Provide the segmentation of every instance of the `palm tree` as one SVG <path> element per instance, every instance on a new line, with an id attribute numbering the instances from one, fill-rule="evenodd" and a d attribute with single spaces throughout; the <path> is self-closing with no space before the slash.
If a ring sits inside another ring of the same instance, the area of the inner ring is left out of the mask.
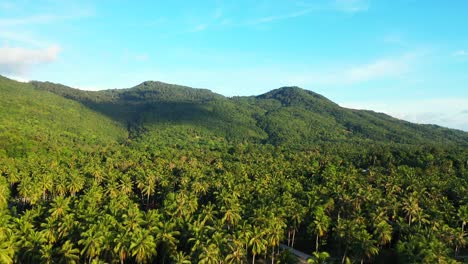
<path id="1" fill-rule="evenodd" d="M 269 221 L 270 225 L 267 229 L 266 231 L 267 235 L 267 240 L 268 244 L 272 249 L 271 254 L 271 258 L 272 264 L 274 263 L 275 255 L 275 251 L 276 247 L 279 247 L 279 244 L 284 234 L 284 229 L 286 226 L 285 222 L 281 218 L 277 217 L 274 218 Z"/>
<path id="2" fill-rule="evenodd" d="M 379 248 L 375 246 L 375 242 L 365 228 L 366 227 L 361 227 L 360 229 L 356 230 L 353 234 L 355 240 L 354 241 L 354 249 L 359 252 L 360 252 L 361 256 L 361 264 L 364 262 L 364 258 L 370 258 L 373 256 L 378 254 L 379 250 Z"/>
<path id="3" fill-rule="evenodd" d="M 132 241 L 129 250 L 132 256 L 134 256 L 137 263 L 143 263 L 147 261 L 150 261 L 152 257 L 156 255 L 156 244 L 154 240 L 154 237 L 150 234 L 148 230 L 144 229 L 140 229 L 132 235 Z"/>
<path id="4" fill-rule="evenodd" d="M 225 262 L 228 263 L 242 263 L 245 261 L 246 253 L 242 242 L 234 239 L 228 246 L 229 247 L 229 251 L 230 253 L 226 255 Z"/>
<path id="5" fill-rule="evenodd" d="M 173 262 L 176 264 L 191 264 L 190 257 L 186 255 L 185 254 L 184 252 L 180 251 L 178 251 L 173 257 Z"/>
<path id="6" fill-rule="evenodd" d="M 461 207 L 458 210 L 458 214 L 457 214 L 461 223 L 461 233 L 463 234 L 465 233 L 464 230 L 465 227 L 467 222 L 468 222 L 468 205 L 464 204 L 466 205 L 459 206 Z"/>
<path id="7" fill-rule="evenodd" d="M 314 219 L 310 227 L 316 235 L 316 252 L 318 252 L 319 244 L 319 238 L 324 236 L 327 231 L 330 224 L 330 218 L 325 214 L 325 210 L 322 206 L 318 206 L 315 210 L 313 216 L 314 214 Z"/>
<path id="8" fill-rule="evenodd" d="M 10 237 L 0 236 L 0 263 L 13 263 L 14 261 L 14 256 L 16 249 L 15 244 L 12 238 L 13 237 Z"/>
<path id="9" fill-rule="evenodd" d="M 252 230 L 252 226 L 247 222 L 249 221 L 243 221 L 239 228 L 237 230 L 236 236 L 237 236 L 239 240 L 243 243 L 246 252 L 248 251 L 248 247 L 250 240 L 251 239 L 253 235 Z"/>
<path id="10" fill-rule="evenodd" d="M 68 190 L 68 187 L 66 179 L 65 174 L 60 174 L 62 175 L 57 175 L 55 186 L 54 188 L 55 192 L 56 195 L 64 197 Z"/>
<path id="11" fill-rule="evenodd" d="M 241 219 L 241 215 L 239 214 L 240 208 L 237 206 L 236 206 L 228 209 L 227 209 L 224 207 L 220 208 L 222 209 L 220 210 L 224 212 L 224 215 L 221 221 L 224 225 L 226 223 L 229 230 L 231 228 L 229 227 L 236 225 Z"/>
<path id="12" fill-rule="evenodd" d="M 143 223 L 144 222 L 142 216 L 141 212 L 136 204 L 132 204 L 128 209 L 126 213 L 122 217 L 124 221 L 123 222 L 127 232 L 133 232 L 140 227 Z"/>
<path id="13" fill-rule="evenodd" d="M 80 258 L 79 255 L 80 252 L 79 249 L 75 248 L 74 247 L 73 243 L 71 241 L 67 240 L 62 246 L 60 252 L 61 257 L 61 261 L 60 262 L 69 264 L 78 263 Z"/>
<path id="14" fill-rule="evenodd" d="M 250 240 L 249 243 L 250 248 L 251 246 L 252 258 L 252 263 L 255 263 L 255 259 L 256 255 L 260 254 L 266 250 L 266 242 L 263 238 L 263 233 L 262 233 L 260 228 L 255 226 L 253 231 L 253 235 Z"/>
<path id="15" fill-rule="evenodd" d="M 7 207 L 10 194 L 10 190 L 4 177 L 0 176 L 0 209 Z"/>
<path id="16" fill-rule="evenodd" d="M 64 215 L 59 219 L 58 220 L 58 226 L 57 231 L 59 238 L 63 238 L 69 235 L 70 232 L 76 227 L 77 227 L 79 222 L 75 220 L 75 214 L 71 213 L 68 213 Z"/>
<path id="17" fill-rule="evenodd" d="M 119 188 L 122 194 L 127 194 L 127 195 L 131 193 L 133 189 L 133 182 L 130 176 L 126 175 L 120 179 L 120 183 Z"/>
<path id="18" fill-rule="evenodd" d="M 134 173 L 136 174 L 136 179 L 137 187 L 140 191 L 142 194 L 146 196 L 146 203 L 148 207 L 150 198 L 155 192 L 156 191 L 157 177 L 152 171 L 146 171 L 142 169 L 136 169 L 138 170 Z"/>
<path id="19" fill-rule="evenodd" d="M 329 258 L 330 257 L 329 253 L 325 252 L 313 252 L 312 257 L 307 260 L 307 263 L 312 264 L 325 264 Z"/>
<path id="20" fill-rule="evenodd" d="M 50 215 L 53 219 L 57 219 L 61 217 L 67 213 L 70 208 L 69 203 L 70 205 L 70 198 L 65 198 L 60 196 L 56 198 L 53 200 L 51 207 L 49 210 Z"/>
<path id="21" fill-rule="evenodd" d="M 203 248 L 203 250 L 199 257 L 199 262 L 197 263 L 206 264 L 216 264 L 221 263 L 220 258 L 220 251 L 218 247 L 214 244 L 210 244 L 209 246 Z"/>
<path id="22" fill-rule="evenodd" d="M 166 257 L 166 253 L 168 253 L 172 255 L 176 250 L 178 242 L 178 239 L 175 237 L 181 234 L 180 233 L 179 231 L 175 230 L 175 223 L 167 221 L 163 222 L 160 222 L 159 229 L 160 230 L 158 234 L 157 235 L 157 241 L 162 244 L 160 245 L 164 248 L 162 249 L 163 255 L 163 262 L 165 261 Z"/>
<path id="23" fill-rule="evenodd" d="M 414 222 L 414 220 L 413 218 L 419 214 L 422 209 L 419 206 L 417 198 L 415 196 L 411 195 L 404 200 L 403 205 L 403 210 L 405 211 L 408 218 L 408 225 L 411 225 L 412 222 Z"/>
<path id="24" fill-rule="evenodd" d="M 89 262 L 93 259 L 98 257 L 101 253 L 103 246 L 105 238 L 100 230 L 99 230 L 97 225 L 94 225 L 88 230 L 82 233 L 82 239 L 78 241 L 78 244 L 83 246 L 83 249 L 81 251 L 81 255 L 88 257 Z"/>
<path id="25" fill-rule="evenodd" d="M 115 246 L 114 247 L 113 252 L 118 255 L 121 264 L 123 264 L 129 252 L 130 244 L 131 243 L 129 235 L 125 232 L 119 232 L 113 236 L 115 236 L 114 242 Z"/>
<path id="26" fill-rule="evenodd" d="M 391 241 L 392 237 L 392 234 L 393 230 L 391 225 L 386 222 L 388 221 L 382 220 L 376 225 L 374 232 L 374 236 L 377 240 L 378 244 L 381 246 L 383 246 L 387 244 Z"/>
<path id="27" fill-rule="evenodd" d="M 42 231 L 41 232 L 45 238 L 48 242 L 48 243 L 53 244 L 58 240 L 58 225 L 56 221 L 51 217 L 49 217 L 45 220 L 47 221 L 42 223 L 41 224 Z"/>
<path id="28" fill-rule="evenodd" d="M 292 234 L 291 247 L 294 248 L 294 247 L 296 232 L 298 229 L 303 219 L 306 212 L 306 210 L 303 206 L 299 205 L 296 204 L 294 208 L 290 214 L 292 222 Z"/>
<path id="29" fill-rule="evenodd" d="M 42 261 L 40 262 L 50 264 L 54 263 L 53 254 L 54 256 L 54 251 L 53 244 L 49 243 L 50 244 L 42 244 L 40 250 L 40 257 Z"/>
<path id="30" fill-rule="evenodd" d="M 46 200 L 47 196 L 47 192 L 53 189 L 53 180 L 51 175 L 47 173 L 42 173 L 39 178 L 40 189 L 42 190 L 42 200 Z"/>
<path id="31" fill-rule="evenodd" d="M 68 186 L 68 190 L 71 195 L 71 196 L 75 196 L 75 194 L 79 192 L 83 189 L 85 181 L 84 179 L 85 178 L 80 175 L 76 173 L 75 173 L 68 175 L 67 182 Z"/>
<path id="32" fill-rule="evenodd" d="M 19 257 L 19 262 L 28 262 L 30 263 L 39 261 L 38 257 L 40 254 L 41 245 L 47 242 L 42 233 L 35 230 L 31 222 L 34 217 L 31 211 L 27 211 L 21 218 L 15 218 L 14 221 L 16 232 L 16 237 L 17 239 L 16 244 L 18 247 L 19 252 L 21 252 L 18 257 Z"/>

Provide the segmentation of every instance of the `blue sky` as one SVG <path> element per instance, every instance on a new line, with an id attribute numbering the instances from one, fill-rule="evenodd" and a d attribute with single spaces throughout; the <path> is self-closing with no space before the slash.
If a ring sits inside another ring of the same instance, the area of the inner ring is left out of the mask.
<path id="1" fill-rule="evenodd" d="M 388 1 L 366 0 L 305 0 L 259 1 L 241 0 L 193 1 L 45 0 L 0 0 L 0 74 L 19 80 L 47 80 L 89 90 L 132 87 L 146 80 L 155 80 L 209 89 L 226 96 L 243 95 L 257 95 L 282 86 L 295 85 L 317 92 L 346 107 L 375 110 L 417 123 L 432 123 L 468 131 L 468 1 L 461 0 L 445 1 L 396 0 Z"/>

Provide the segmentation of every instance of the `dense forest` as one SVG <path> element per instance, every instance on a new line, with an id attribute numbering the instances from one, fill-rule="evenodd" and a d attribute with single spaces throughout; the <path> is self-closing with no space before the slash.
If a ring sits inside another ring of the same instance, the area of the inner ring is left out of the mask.
<path id="1" fill-rule="evenodd" d="M 228 98 L 210 91 L 156 82 L 145 82 L 133 88 L 89 92 L 47 82 L 20 83 L 0 76 L 0 263 L 295 263 L 301 260 L 279 246 L 285 245 L 311 255 L 307 263 L 454 263 L 467 261 L 468 183 L 468 133 L 432 125 L 416 125 L 376 112 L 342 108 L 321 95 L 296 87 L 284 87 L 259 96 Z"/>

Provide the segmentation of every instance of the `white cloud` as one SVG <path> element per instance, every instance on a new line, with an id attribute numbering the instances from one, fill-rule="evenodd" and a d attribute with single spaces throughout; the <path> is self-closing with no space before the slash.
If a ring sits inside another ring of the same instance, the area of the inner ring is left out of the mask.
<path id="1" fill-rule="evenodd" d="M 435 124 L 451 128 L 462 129 L 460 130 L 468 131 L 468 113 L 467 109 L 468 103 L 468 98 L 462 98 L 435 98 L 415 100 L 383 101 L 379 102 L 375 101 L 369 102 L 347 102 L 340 104 L 343 106 L 358 109 L 367 109 L 385 113 L 395 117 L 401 119 L 416 123 L 425 124 Z"/>
<path id="2" fill-rule="evenodd" d="M 453 56 L 457 56 L 461 57 L 464 56 L 468 56 L 468 51 L 463 50 L 459 50 L 455 52 L 454 51 Z"/>
<path id="3" fill-rule="evenodd" d="M 139 62 L 147 61 L 149 60 L 149 56 L 146 54 L 137 54 L 139 55 L 135 55 L 135 57 L 134 57 L 136 61 L 141 61 Z"/>
<path id="4" fill-rule="evenodd" d="M 395 59 L 381 59 L 371 63 L 357 66 L 351 68 L 344 71 L 343 75 L 344 79 L 352 83 L 359 82 L 388 77 L 396 77 L 408 71 L 409 67 L 408 59 L 405 57 L 401 58 Z"/>
<path id="5" fill-rule="evenodd" d="M 117 80 L 116 86 L 131 86 L 143 80 L 151 79 L 197 87 L 206 87 L 228 96 L 243 95 L 254 95 L 263 93 L 275 88 L 294 85 L 306 88 L 320 89 L 322 90 L 337 87 L 349 87 L 356 84 L 363 84 L 374 81 L 400 80 L 405 79 L 417 70 L 418 56 L 410 53 L 390 58 L 382 58 L 362 64 L 356 63 L 350 63 L 346 65 L 336 62 L 328 66 L 316 65 L 275 65 L 270 63 L 267 65 L 251 67 L 218 67 L 208 67 L 190 68 L 184 67 L 170 68 L 155 65 L 150 68 L 140 70 L 122 75 Z M 219 61 L 214 58 L 209 58 L 209 54 L 205 54 L 208 60 L 213 60 L 212 65 L 222 65 L 222 55 Z"/>
<path id="6" fill-rule="evenodd" d="M 22 17 L 9 17 L 3 16 L 0 20 L 0 27 L 12 27 L 33 25 L 42 24 L 48 24 L 55 23 L 61 21 L 80 19 L 88 17 L 91 17 L 95 15 L 95 11 L 91 8 L 84 6 L 78 5 L 78 3 L 74 3 L 69 1 L 57 1 L 57 4 L 52 12 L 50 11 L 46 12 L 42 12 L 28 16 Z M 8 5 L 11 9 L 12 7 L 24 9 L 27 8 L 27 4 L 23 3 L 23 6 L 20 5 L 16 6 L 12 5 Z"/>
<path id="7" fill-rule="evenodd" d="M 382 58 L 363 64 L 351 64 L 344 66 L 337 65 L 327 69 L 311 69 L 307 72 L 303 72 L 298 75 L 303 82 L 316 85 L 348 85 L 367 82 L 376 80 L 393 79 L 399 79 L 412 71 L 416 63 L 417 55 L 415 54 L 407 54 L 398 57 L 386 58 Z"/>
<path id="8" fill-rule="evenodd" d="M 60 51 L 60 46 L 51 46 L 47 48 L 41 49 L 29 49 L 17 47 L 12 47 L 4 46 L 0 48 L 0 73 L 4 74 L 21 75 L 30 70 L 34 66 L 55 61 L 57 58 Z"/>
<path id="9" fill-rule="evenodd" d="M 336 0 L 334 4 L 337 10 L 349 13 L 355 13 L 359 12 L 366 11 L 369 9 L 369 5 L 368 1 L 364 0 Z"/>

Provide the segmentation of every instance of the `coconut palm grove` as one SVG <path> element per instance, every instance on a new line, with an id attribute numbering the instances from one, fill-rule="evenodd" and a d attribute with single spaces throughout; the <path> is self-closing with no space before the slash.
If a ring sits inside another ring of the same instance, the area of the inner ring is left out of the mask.
<path id="1" fill-rule="evenodd" d="M 85 91 L 49 82 L 18 82 L 0 76 L 0 263 L 337 263 L 460 263 L 467 261 L 468 183 L 468 132 L 431 125 L 412 124 L 381 113 L 343 108 L 319 94 L 297 87 L 283 87 L 258 96 L 226 97 L 207 90 L 149 81 L 128 89 Z M 309 255 L 308 260 L 302 259 L 291 252 L 292 248 Z"/>

